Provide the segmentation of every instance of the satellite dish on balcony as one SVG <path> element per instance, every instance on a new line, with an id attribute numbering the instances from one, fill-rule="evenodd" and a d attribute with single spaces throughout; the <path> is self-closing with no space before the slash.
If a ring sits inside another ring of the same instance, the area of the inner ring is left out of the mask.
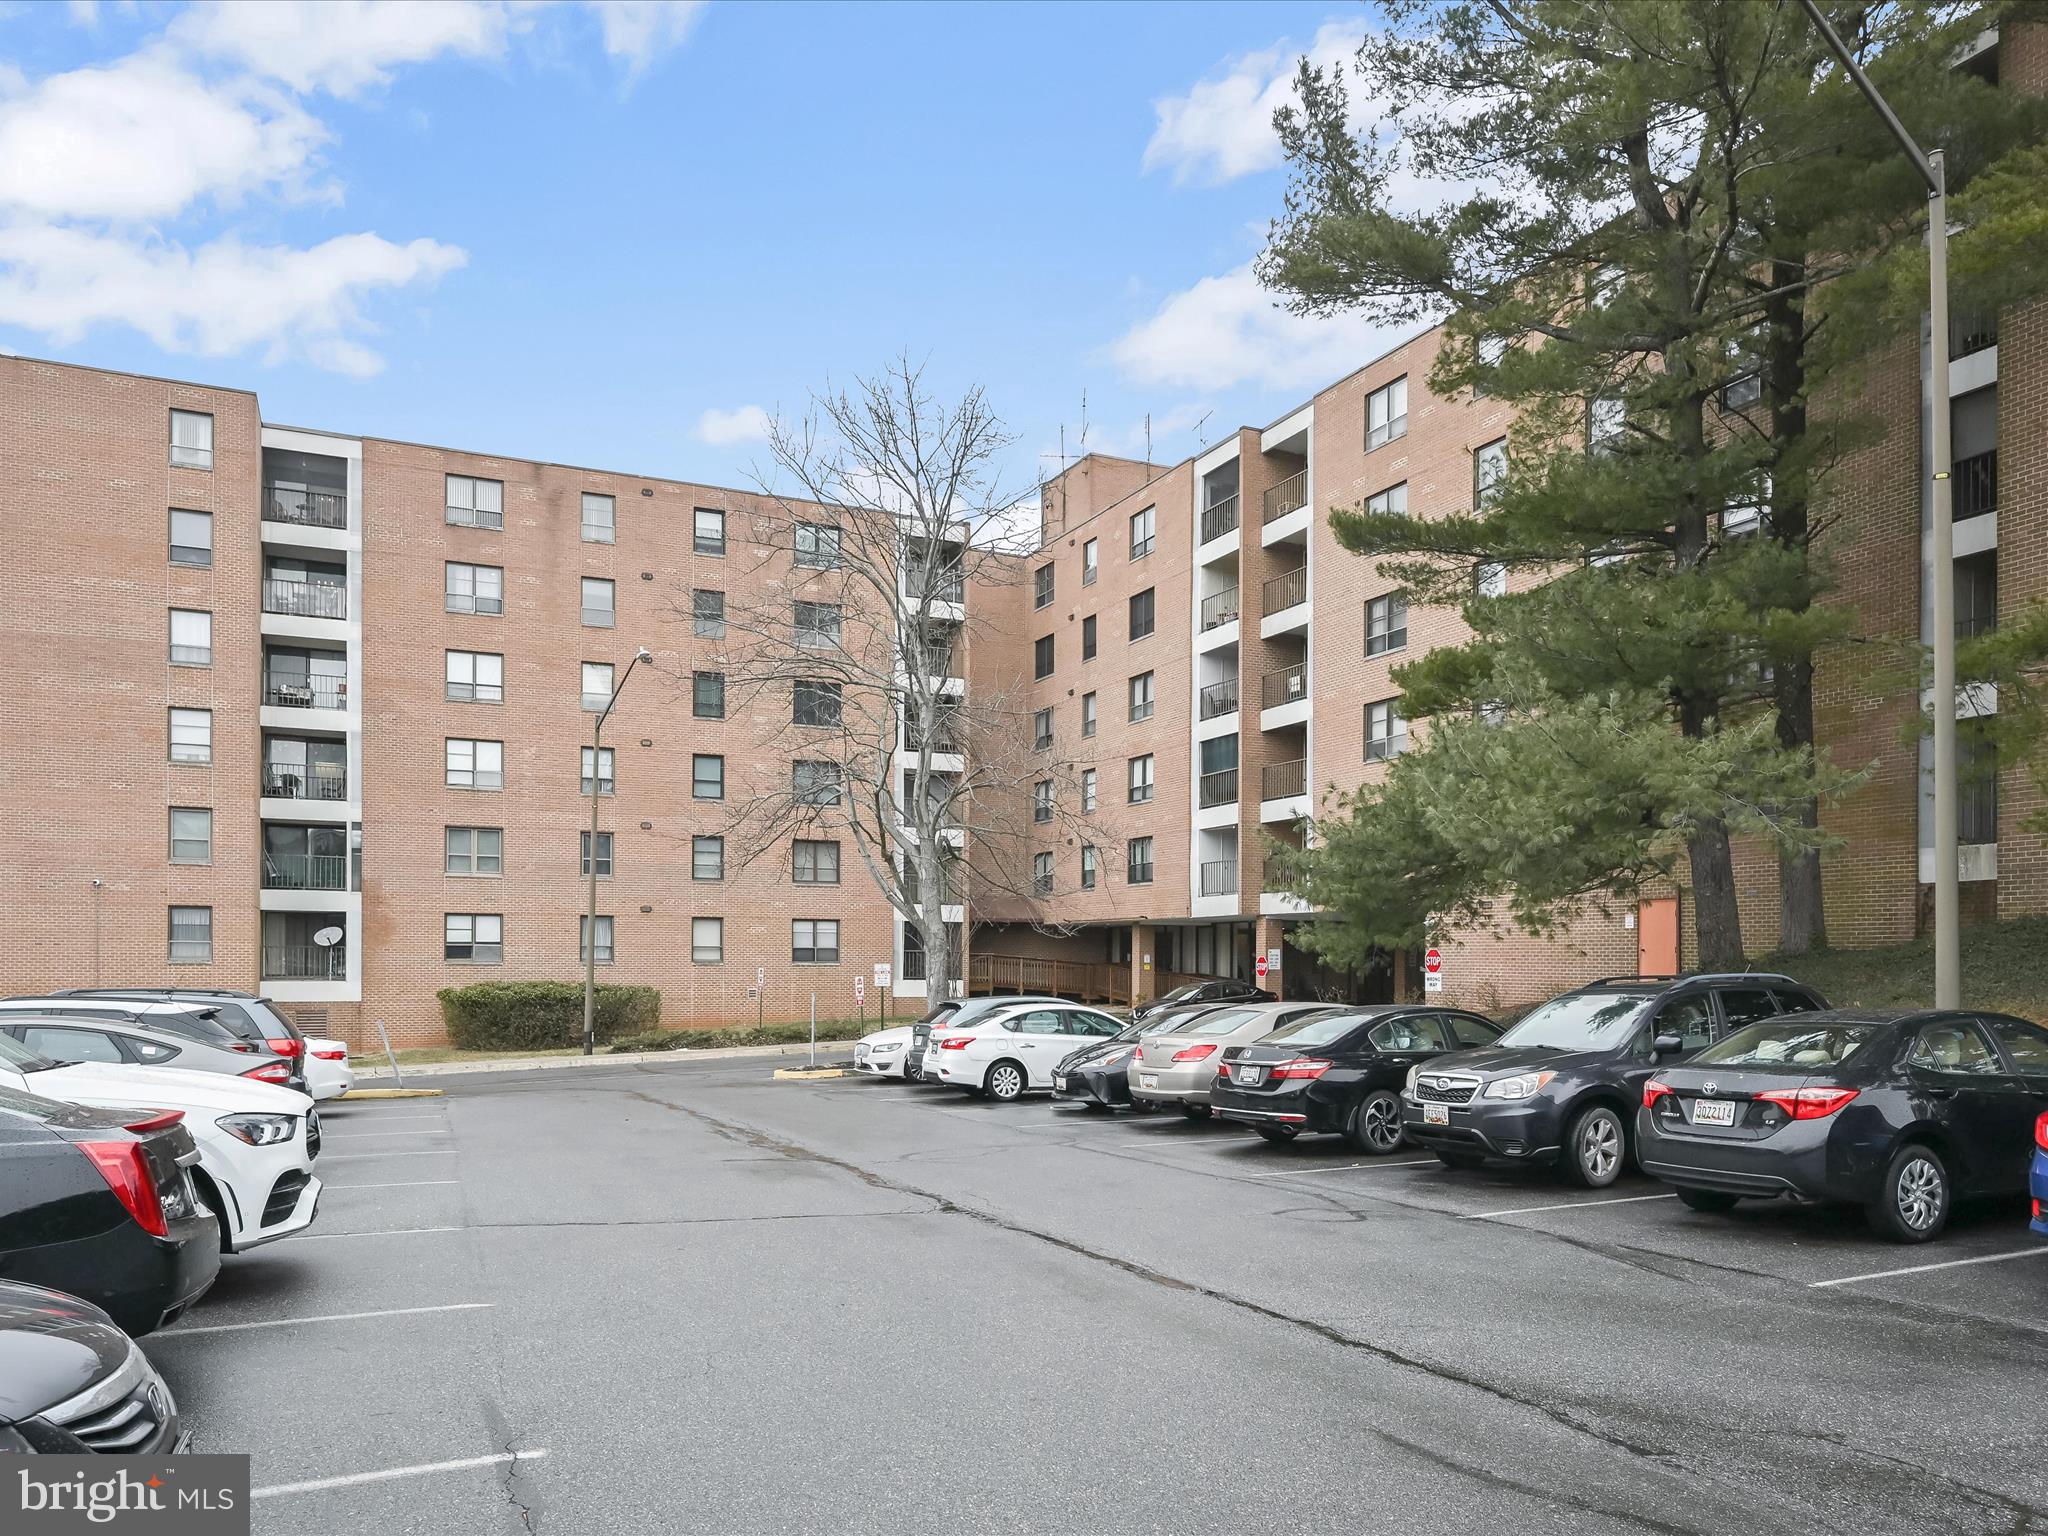
<path id="1" fill-rule="evenodd" d="M 330 926 L 317 931 L 313 936 L 314 944 L 321 947 L 331 947 L 341 942 L 344 936 L 344 929 L 338 926 Z"/>

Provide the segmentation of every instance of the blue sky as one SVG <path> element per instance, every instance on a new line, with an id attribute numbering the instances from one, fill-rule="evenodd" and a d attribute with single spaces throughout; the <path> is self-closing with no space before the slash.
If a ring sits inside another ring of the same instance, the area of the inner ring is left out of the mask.
<path id="1" fill-rule="evenodd" d="M 728 483 L 750 484 L 761 413 L 801 408 L 808 391 L 911 352 L 943 394 L 978 380 L 1019 438 L 1010 476 L 1019 484 L 1046 467 L 1064 423 L 1070 450 L 1080 442 L 1085 391 L 1090 446 L 1137 452 L 1150 411 L 1157 458 L 1175 459 L 1241 422 L 1262 423 L 1374 353 L 1384 341 L 1361 321 L 1309 323 L 1276 313 L 1245 271 L 1285 185 L 1267 121 L 1300 52 L 1341 58 L 1367 23 L 1364 11 L 1329 5 L 967 6 L 528 4 L 267 4 L 255 7 L 48 5 L 12 8 L 0 22 L 0 346 L 37 355 L 256 388 L 270 420 Z"/>

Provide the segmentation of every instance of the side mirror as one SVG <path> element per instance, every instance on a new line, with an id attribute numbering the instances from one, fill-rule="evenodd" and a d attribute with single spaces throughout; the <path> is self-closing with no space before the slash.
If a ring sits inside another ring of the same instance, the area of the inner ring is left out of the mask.
<path id="1" fill-rule="evenodd" d="M 1655 1054 L 1660 1055 L 1680 1053 L 1686 1048 L 1682 1038 L 1672 1034 L 1659 1034 L 1653 1038 L 1653 1050 Z"/>

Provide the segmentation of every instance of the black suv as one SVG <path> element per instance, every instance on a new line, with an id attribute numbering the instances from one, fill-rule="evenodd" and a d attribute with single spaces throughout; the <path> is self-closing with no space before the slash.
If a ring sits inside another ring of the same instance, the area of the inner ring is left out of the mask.
<path id="1" fill-rule="evenodd" d="M 1410 1071 L 1402 1099 L 1406 1135 L 1452 1167 L 1475 1167 L 1490 1159 L 1525 1164 L 1561 1163 L 1566 1175 L 1588 1188 L 1612 1184 L 1632 1157 L 1630 1130 L 1646 1079 L 1732 1031 L 1757 1020 L 1829 1006 L 1815 990 L 1781 974 L 1728 973 L 1685 976 L 1606 977 L 1538 1006 L 1501 1036 L 1494 1046 L 1439 1057 Z"/>

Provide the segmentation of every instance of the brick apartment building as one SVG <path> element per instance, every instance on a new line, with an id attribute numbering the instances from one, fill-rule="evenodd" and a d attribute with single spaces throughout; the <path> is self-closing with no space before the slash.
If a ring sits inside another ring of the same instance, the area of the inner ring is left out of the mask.
<path id="1" fill-rule="evenodd" d="M 769 509 L 730 489 L 265 424 L 247 392 L 12 358 L 1 360 L 0 809 L 0 990 L 118 982 L 257 987 L 320 1027 L 364 1043 L 377 1019 L 403 1044 L 439 1038 L 436 988 L 481 979 L 571 978 L 579 973 L 590 790 L 601 794 L 599 960 L 603 979 L 658 985 L 668 1024 L 715 1021 L 849 1014 L 854 978 L 890 961 L 903 999 L 923 997 L 923 958 L 848 850 L 730 847 L 737 805 L 786 764 L 780 723 L 697 677 L 716 668 L 724 603 L 837 598 L 835 573 L 797 557 L 736 559 Z M 1267 839 L 1294 843 L 1331 793 L 1372 782 L 1408 741 L 1391 668 L 1465 632 L 1457 612 L 1410 607 L 1373 566 L 1336 546 L 1321 509 L 1372 500 L 1430 518 L 1465 508 L 1501 466 L 1512 413 L 1497 400 L 1433 397 L 1426 383 L 1440 335 L 1431 331 L 1371 361 L 1263 429 L 1243 428 L 1171 467 L 1090 454 L 1043 487 L 1041 549 L 965 599 L 979 642 L 961 647 L 967 690 L 1009 700 L 1078 805 L 1050 822 L 1021 789 L 997 814 L 1049 827 L 1028 874 L 964 913 L 970 987 L 1046 986 L 1111 999 L 1153 994 L 1183 974 L 1250 974 L 1259 953 L 1277 951 L 1286 992 L 1383 996 L 1414 989 L 1413 956 L 1359 978 L 1327 975 L 1289 941 L 1303 910 L 1265 879 Z M 2048 597 L 2048 305 L 1952 326 L 1957 616 L 1968 633 Z M 1871 776 L 1826 818 L 1847 845 L 1825 865 L 1834 943 L 1895 943 L 1920 931 L 1932 875 L 1928 752 L 1908 739 L 1915 699 L 1839 656 L 1818 677 L 1823 746 Z M 1826 554 L 1862 636 L 1926 641 L 1926 345 L 1878 376 L 1867 399 L 1887 431 L 1840 476 Z M 1445 934 L 1449 997 L 1484 1007 L 1520 1003 L 1593 973 L 1669 969 L 1685 960 L 1684 894 L 1654 894 L 1543 942 L 1515 933 Z M 1962 803 L 1966 912 L 1981 918 L 2048 911 L 2048 855 L 2020 823 L 2041 808 L 2022 769 L 1976 783 Z M 1971 63 L 2024 90 L 2048 87 L 2048 34 L 1986 36 Z M 1756 952 L 1776 937 L 1776 862 L 1752 847 L 1738 855 L 1745 936 Z M 601 762 L 585 762 L 592 710 L 641 644 L 657 659 L 620 699 Z"/>

